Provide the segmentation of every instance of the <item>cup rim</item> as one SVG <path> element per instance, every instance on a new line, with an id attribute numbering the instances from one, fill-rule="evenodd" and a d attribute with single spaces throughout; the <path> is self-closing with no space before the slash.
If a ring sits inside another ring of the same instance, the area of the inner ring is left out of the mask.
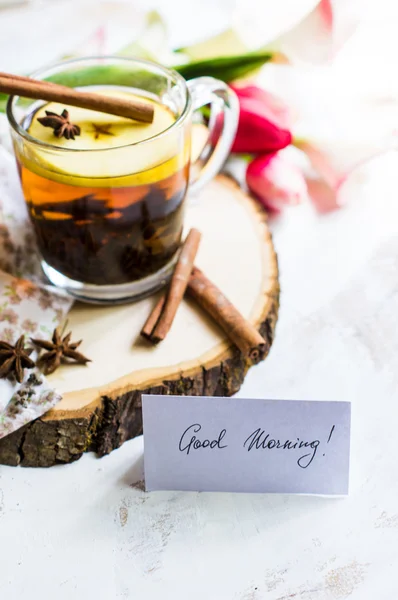
<path id="1" fill-rule="evenodd" d="M 43 148 L 61 152 L 65 152 L 80 153 L 84 152 L 93 153 L 98 152 L 103 153 L 146 144 L 158 139 L 168 134 L 174 128 L 181 125 L 186 119 L 189 114 L 192 105 L 192 101 L 186 81 L 177 71 L 150 60 L 112 55 L 95 56 L 89 56 L 70 59 L 62 61 L 56 61 L 44 67 L 34 71 L 30 76 L 41 79 L 47 74 L 53 70 L 63 66 L 81 63 L 88 61 L 109 60 L 134 63 L 146 67 L 155 67 L 165 75 L 174 77 L 184 89 L 186 101 L 180 116 L 168 127 L 164 130 L 146 139 L 123 145 L 109 148 L 93 149 L 85 148 L 81 149 L 75 148 L 67 148 L 53 145 L 42 141 L 32 136 L 19 124 L 14 115 L 13 111 L 15 102 L 20 96 L 14 95 L 10 96 L 7 102 L 6 113 L 9 124 L 17 134 L 34 144 Z"/>

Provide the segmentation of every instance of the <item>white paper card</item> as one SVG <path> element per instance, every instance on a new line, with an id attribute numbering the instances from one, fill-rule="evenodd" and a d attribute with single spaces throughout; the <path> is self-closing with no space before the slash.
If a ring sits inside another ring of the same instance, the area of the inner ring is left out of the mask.
<path id="1" fill-rule="evenodd" d="M 344 495 L 348 494 L 351 406 L 350 402 L 268 400 L 225 398 L 143 395 L 143 406 L 145 483 L 147 491 L 164 490 L 293 493 L 332 495 Z"/>

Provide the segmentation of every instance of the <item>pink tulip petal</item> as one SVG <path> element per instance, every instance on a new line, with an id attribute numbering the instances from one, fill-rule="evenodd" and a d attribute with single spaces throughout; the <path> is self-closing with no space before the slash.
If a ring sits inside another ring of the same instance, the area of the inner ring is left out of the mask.
<path id="1" fill-rule="evenodd" d="M 335 156 L 329 156 L 327 152 L 314 144 L 307 141 L 295 142 L 296 147 L 302 150 L 307 156 L 314 171 L 306 177 L 309 195 L 315 206 L 319 212 L 324 213 L 332 211 L 342 207 L 344 203 L 342 199 L 341 189 L 345 183 L 358 169 L 378 156 L 385 154 L 390 149 L 388 145 L 384 148 L 377 150 L 376 148 L 371 152 L 346 164 L 345 169 L 335 167 Z"/>
<path id="2" fill-rule="evenodd" d="M 256 86 L 251 85 L 244 87 L 233 86 L 240 102 L 240 115 L 238 128 L 232 151 L 238 153 L 261 153 L 278 150 L 287 147 L 292 141 L 292 136 L 290 130 L 290 115 L 288 109 L 278 98 Z"/>
<path id="3" fill-rule="evenodd" d="M 296 142 L 296 146 L 302 150 L 307 156 L 313 168 L 314 172 L 306 178 L 308 188 L 309 196 L 319 213 L 328 213 L 341 207 L 338 200 L 338 195 L 340 187 L 348 175 L 348 172 L 340 172 L 332 165 L 332 161 L 328 158 L 327 154 L 314 144 L 307 141 Z"/>
<path id="4" fill-rule="evenodd" d="M 269 112 L 270 118 L 272 118 L 282 127 L 289 129 L 291 128 L 293 120 L 290 108 L 286 104 L 282 99 L 260 87 L 255 85 L 249 85 L 242 87 L 235 85 L 230 85 L 239 98 L 246 98 L 256 100 L 264 107 L 266 107 Z"/>
<path id="5" fill-rule="evenodd" d="M 283 35 L 274 45 L 278 48 L 292 61 L 301 60 L 312 63 L 323 63 L 331 60 L 351 36 L 354 32 L 361 18 L 361 8 L 359 0 L 321 0 L 316 8 L 295 27 Z"/>
<path id="6" fill-rule="evenodd" d="M 286 158 L 282 151 L 258 156 L 248 165 L 246 173 L 246 181 L 250 190 L 259 200 L 267 210 L 271 210 L 275 212 L 279 212 L 285 207 L 291 205 L 296 205 L 303 201 L 307 196 L 307 188 L 305 180 L 300 169 Z"/>
<path id="7" fill-rule="evenodd" d="M 322 151 L 319 147 L 306 141 L 298 141 L 295 145 L 299 148 L 306 154 L 314 168 L 327 184 L 327 185 L 333 189 L 337 189 L 345 179 L 347 173 L 340 173 L 334 168 L 326 153 Z"/>
<path id="8" fill-rule="evenodd" d="M 333 24 L 333 8 L 331 0 L 321 0 L 318 6 L 318 10 L 324 21 L 329 30 L 332 30 Z"/>
<path id="9" fill-rule="evenodd" d="M 267 0 L 236 0 L 230 4 L 235 6 L 232 17 L 233 28 L 248 49 L 255 50 L 264 45 L 270 45 L 283 34 L 289 31 L 304 19 L 314 8 L 319 2 L 319 0 L 280 0 L 271 3 Z"/>
<path id="10" fill-rule="evenodd" d="M 338 202 L 338 190 L 334 189 L 327 184 L 324 180 L 307 178 L 306 180 L 308 189 L 308 193 L 310 198 L 318 212 L 322 214 L 328 213 L 341 208 Z"/>

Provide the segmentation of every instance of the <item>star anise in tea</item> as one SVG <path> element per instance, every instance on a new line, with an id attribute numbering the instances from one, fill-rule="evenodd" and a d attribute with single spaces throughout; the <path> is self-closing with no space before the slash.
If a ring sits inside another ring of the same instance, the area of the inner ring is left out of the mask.
<path id="1" fill-rule="evenodd" d="M 55 113 L 50 111 L 46 111 L 46 117 L 37 118 L 39 123 L 46 127 L 51 127 L 54 131 L 54 135 L 58 138 L 64 137 L 69 140 L 70 139 L 74 140 L 76 136 L 80 135 L 81 132 L 80 127 L 74 124 L 69 121 L 69 113 L 65 108 L 60 116 Z"/>
<path id="2" fill-rule="evenodd" d="M 94 139 L 98 139 L 100 135 L 105 135 L 112 136 L 116 135 L 114 133 L 110 131 L 112 124 L 100 124 L 92 123 L 94 136 Z"/>
<path id="3" fill-rule="evenodd" d="M 18 383 L 22 383 L 24 374 L 24 369 L 30 369 L 34 367 L 35 363 L 30 357 L 32 349 L 25 350 L 24 340 L 24 336 L 22 334 L 14 346 L 4 341 L 0 341 L 0 378 L 5 378 L 10 375 L 14 375 Z"/>
<path id="4" fill-rule="evenodd" d="M 71 361 L 76 364 L 85 364 L 92 361 L 76 350 L 83 340 L 76 342 L 71 342 L 71 331 L 63 339 L 59 328 L 55 328 L 52 337 L 52 341 L 48 341 L 36 339 L 30 339 L 38 348 L 46 350 L 40 357 L 37 363 L 46 375 L 53 373 L 61 364 L 71 364 Z"/>

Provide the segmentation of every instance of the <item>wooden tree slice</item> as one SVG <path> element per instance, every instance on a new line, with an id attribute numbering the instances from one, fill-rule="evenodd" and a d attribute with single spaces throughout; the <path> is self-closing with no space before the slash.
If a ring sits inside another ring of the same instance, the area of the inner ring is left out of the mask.
<path id="1" fill-rule="evenodd" d="M 70 312 L 69 325 L 75 339 L 83 339 L 82 352 L 94 361 L 87 366 L 63 366 L 48 379 L 64 398 L 53 410 L 0 441 L 0 464 L 29 466 L 47 466 L 74 461 L 86 451 L 93 450 L 101 456 L 120 446 L 127 440 L 142 433 L 141 393 L 229 396 L 238 390 L 249 367 L 238 350 L 218 327 L 192 300 L 184 299 L 169 335 L 162 343 L 155 347 L 140 339 L 139 332 L 157 298 L 153 296 L 134 304 L 112 307 L 99 307 L 77 303 Z M 196 263 L 239 309 L 264 335 L 269 349 L 273 340 L 279 305 L 279 290 L 277 261 L 264 212 L 232 179 L 220 175 L 204 189 L 198 197 L 190 199 L 187 215 L 187 228 L 195 225 L 202 233 L 202 241 Z"/>

